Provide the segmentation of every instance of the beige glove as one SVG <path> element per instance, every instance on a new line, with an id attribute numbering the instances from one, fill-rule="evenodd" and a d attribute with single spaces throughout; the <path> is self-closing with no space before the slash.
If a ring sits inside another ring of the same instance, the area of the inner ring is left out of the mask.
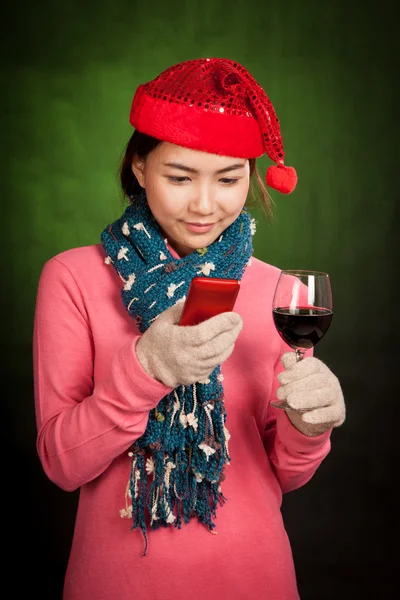
<path id="1" fill-rule="evenodd" d="M 200 381 L 205 381 L 212 371 L 229 357 L 233 350 L 236 339 L 243 326 L 242 320 L 239 314 L 231 312 L 222 313 L 194 326 L 179 326 L 178 324 L 183 307 L 183 303 L 179 303 L 162 312 L 159 316 L 139 339 L 136 346 L 136 351 L 138 359 L 144 369 L 150 376 L 167 385 L 174 388 L 182 384 L 187 385 Z"/>
<path id="2" fill-rule="evenodd" d="M 281 361 L 286 370 L 278 375 L 278 379 L 281 384 L 277 391 L 277 398 L 284 400 L 294 409 L 308 410 L 304 412 L 287 411 L 288 418 L 299 431 L 308 436 L 318 436 L 333 427 L 341 426 L 345 419 L 345 406 L 344 399 L 340 384 L 337 378 L 327 366 L 320 360 L 314 357 L 307 357 L 297 362 L 294 352 L 287 352 L 282 356 Z"/>

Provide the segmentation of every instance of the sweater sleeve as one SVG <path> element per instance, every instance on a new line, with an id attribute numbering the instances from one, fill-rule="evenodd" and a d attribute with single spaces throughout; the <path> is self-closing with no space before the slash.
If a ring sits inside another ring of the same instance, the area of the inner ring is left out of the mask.
<path id="1" fill-rule="evenodd" d="M 108 375 L 104 380 L 93 383 L 94 346 L 86 308 L 80 290 L 68 268 L 54 257 L 45 264 L 39 280 L 35 312 L 33 338 L 33 363 L 36 419 L 38 432 L 37 439 L 37 451 L 45 472 L 52 481 L 64 490 L 73 491 L 103 473 L 114 459 L 129 448 L 131 444 L 143 434 L 147 425 L 149 412 L 171 389 L 147 375 L 137 360 L 135 348 L 140 333 L 132 332 L 132 339 L 117 350 L 112 359 Z"/>
<path id="2" fill-rule="evenodd" d="M 323 460 L 328 454 L 330 450 L 330 437 L 332 429 L 316 437 L 308 437 L 301 433 L 293 426 L 284 410 L 275 408 L 269 404 L 266 425 L 264 431 L 264 444 L 272 466 L 283 493 L 297 489 L 306 484 L 312 477 Z M 279 385 L 277 375 L 284 370 L 279 357 L 275 366 L 273 386 L 270 401 L 276 400 L 276 392 Z M 312 355 L 312 351 L 308 351 L 306 355 Z M 284 353 L 290 349 L 285 346 Z"/>

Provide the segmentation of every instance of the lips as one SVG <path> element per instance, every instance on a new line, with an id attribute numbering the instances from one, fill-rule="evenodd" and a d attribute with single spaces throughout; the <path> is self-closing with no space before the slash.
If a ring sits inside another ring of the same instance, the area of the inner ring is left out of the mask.
<path id="1" fill-rule="evenodd" d="M 185 222 L 186 227 L 192 232 L 197 233 L 206 233 L 210 231 L 213 227 L 215 223 L 191 223 Z"/>

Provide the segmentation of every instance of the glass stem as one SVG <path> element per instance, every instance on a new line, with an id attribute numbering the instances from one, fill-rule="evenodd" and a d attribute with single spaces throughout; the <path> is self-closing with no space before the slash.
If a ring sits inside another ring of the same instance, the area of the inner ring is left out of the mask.
<path id="1" fill-rule="evenodd" d="M 296 357 L 296 361 L 299 361 L 303 359 L 304 358 L 305 350 L 297 349 L 295 351 Z"/>

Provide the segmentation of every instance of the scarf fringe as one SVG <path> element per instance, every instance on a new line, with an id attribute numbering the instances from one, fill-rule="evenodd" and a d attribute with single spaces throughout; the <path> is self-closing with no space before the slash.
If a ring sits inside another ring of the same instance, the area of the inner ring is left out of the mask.
<path id="1" fill-rule="evenodd" d="M 194 516 L 212 532 L 215 526 L 216 508 L 227 500 L 221 491 L 221 483 L 225 477 L 224 466 L 230 462 L 228 443 L 230 436 L 225 424 L 226 416 L 224 409 L 222 387 L 218 380 L 219 366 L 210 377 L 218 383 L 220 393 L 219 397 L 199 403 L 197 397 L 197 383 L 187 388 L 180 386 L 165 398 L 160 403 L 150 414 L 146 433 L 132 446 L 130 454 L 132 460 L 128 495 L 132 503 L 121 512 L 121 516 L 132 517 L 134 530 L 139 527 L 142 531 L 145 540 L 144 557 L 147 553 L 148 542 L 147 533 L 147 523 L 150 519 L 150 528 L 154 530 L 171 525 L 180 529 L 183 522 L 187 524 Z M 146 436 L 147 432 L 154 439 L 154 428 L 158 427 L 161 435 L 158 442 L 148 443 Z"/>

